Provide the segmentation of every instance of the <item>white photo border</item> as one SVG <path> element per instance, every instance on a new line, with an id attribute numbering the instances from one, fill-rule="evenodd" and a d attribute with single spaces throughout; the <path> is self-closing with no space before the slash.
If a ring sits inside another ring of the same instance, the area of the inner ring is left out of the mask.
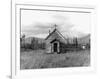
<path id="1" fill-rule="evenodd" d="M 53 6 L 33 5 L 19 4 L 15 4 L 15 7 L 12 7 L 12 61 L 11 59 L 12 63 L 12 78 L 16 78 L 29 77 L 41 77 L 39 78 L 49 76 L 60 75 L 69 74 L 67 75 L 72 74 L 79 74 L 92 73 L 96 71 L 96 56 L 97 58 L 95 51 L 96 53 L 96 49 L 93 48 L 96 48 L 96 32 L 95 34 L 96 28 L 96 17 L 95 8 L 87 7 L 88 8 L 84 7 L 73 7 L 75 6 L 69 7 Z M 31 69 L 27 70 L 20 70 L 20 37 L 21 27 L 20 29 L 21 25 L 21 10 L 30 10 L 28 9 L 35 10 L 39 10 L 54 11 L 71 12 L 87 13 L 90 13 L 91 15 L 91 66 L 89 67 L 75 67 L 63 68 L 43 69 L 36 69 L 32 70 L 34 69 L 30 70 Z"/>

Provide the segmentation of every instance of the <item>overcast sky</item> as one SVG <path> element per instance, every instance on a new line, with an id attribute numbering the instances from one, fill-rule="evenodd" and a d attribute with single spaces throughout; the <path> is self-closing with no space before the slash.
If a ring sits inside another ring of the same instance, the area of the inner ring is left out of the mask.
<path id="1" fill-rule="evenodd" d="M 50 11 L 46 11 L 30 10 L 21 10 L 21 34 L 25 34 L 27 38 L 28 37 L 33 36 L 42 38 L 46 38 L 47 34 L 48 36 L 49 29 L 51 32 L 54 28 L 55 23 L 57 25 L 58 25 L 57 29 L 66 37 L 67 36 L 71 36 L 71 37 L 75 36 L 79 37 L 85 35 L 83 34 L 88 34 L 90 33 L 91 15 L 88 13 L 83 13 L 67 12 L 60 12 Z"/>

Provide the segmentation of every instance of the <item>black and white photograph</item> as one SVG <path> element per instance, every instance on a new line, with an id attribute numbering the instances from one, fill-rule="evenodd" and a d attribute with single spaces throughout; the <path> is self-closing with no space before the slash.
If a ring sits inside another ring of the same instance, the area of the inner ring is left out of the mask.
<path id="1" fill-rule="evenodd" d="M 82 11 L 76 11 L 58 10 L 39 9 L 21 9 L 20 12 L 20 34 L 20 68 L 21 70 L 32 69 L 41 69 L 58 68 L 62 68 L 85 67 L 89 67 L 91 62 L 90 56 L 91 54 L 91 17 L 90 12 Z"/>

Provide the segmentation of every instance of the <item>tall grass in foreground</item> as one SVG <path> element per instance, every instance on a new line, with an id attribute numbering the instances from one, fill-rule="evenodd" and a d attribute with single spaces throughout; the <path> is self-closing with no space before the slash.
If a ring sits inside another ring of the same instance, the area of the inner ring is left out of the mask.
<path id="1" fill-rule="evenodd" d="M 76 67 L 89 66 L 90 62 L 90 51 L 88 50 L 75 51 L 69 52 L 62 54 L 55 54 L 57 53 L 53 54 L 47 54 L 46 55 L 45 50 L 32 50 L 28 51 L 22 51 L 20 55 L 21 55 L 20 60 L 21 69 L 33 69 L 48 68 L 52 68 L 67 67 Z"/>

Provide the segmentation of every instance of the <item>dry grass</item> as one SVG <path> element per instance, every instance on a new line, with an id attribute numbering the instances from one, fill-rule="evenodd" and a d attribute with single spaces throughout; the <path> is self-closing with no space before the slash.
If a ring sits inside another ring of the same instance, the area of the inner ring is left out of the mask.
<path id="1" fill-rule="evenodd" d="M 76 67 L 85 66 L 89 66 L 90 62 L 90 51 L 88 50 L 84 50 L 76 52 L 75 51 L 73 52 L 69 52 L 62 54 L 46 54 L 44 50 L 34 50 L 36 51 L 31 50 L 29 51 L 25 51 L 21 52 L 21 60 L 20 58 L 21 63 L 20 63 L 21 65 L 21 69 L 31 69 L 46 68 L 50 68 L 65 67 Z"/>

